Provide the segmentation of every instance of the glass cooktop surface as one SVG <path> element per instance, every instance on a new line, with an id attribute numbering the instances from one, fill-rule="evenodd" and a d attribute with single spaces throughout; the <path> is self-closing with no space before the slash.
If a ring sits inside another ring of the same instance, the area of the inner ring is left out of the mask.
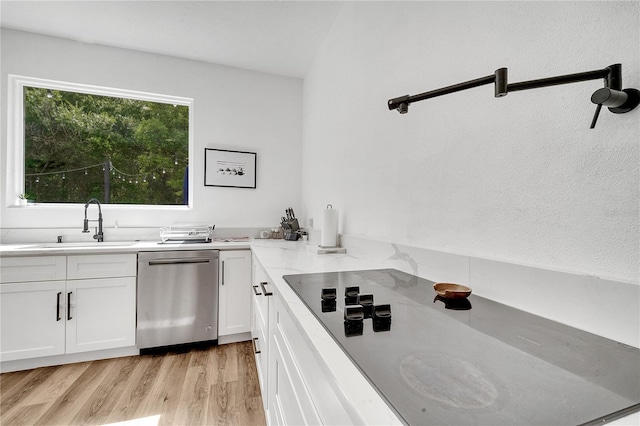
<path id="1" fill-rule="evenodd" d="M 636 348 L 563 325 L 472 294 L 463 300 L 444 299 L 436 295 L 431 281 L 392 269 L 287 275 L 283 277 L 379 393 L 404 422 L 413 425 L 435 424 L 476 425 L 576 425 L 592 422 L 598 424 L 622 414 L 640 410 L 640 351 Z"/>

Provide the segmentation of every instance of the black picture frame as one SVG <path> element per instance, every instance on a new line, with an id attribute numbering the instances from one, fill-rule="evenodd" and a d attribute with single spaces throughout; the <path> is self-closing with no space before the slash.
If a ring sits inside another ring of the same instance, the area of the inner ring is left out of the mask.
<path id="1" fill-rule="evenodd" d="M 256 189 L 257 180 L 256 166 L 257 164 L 257 154 L 254 152 L 236 151 L 210 148 L 205 148 L 204 181 L 205 186 L 221 187 L 244 188 Z"/>

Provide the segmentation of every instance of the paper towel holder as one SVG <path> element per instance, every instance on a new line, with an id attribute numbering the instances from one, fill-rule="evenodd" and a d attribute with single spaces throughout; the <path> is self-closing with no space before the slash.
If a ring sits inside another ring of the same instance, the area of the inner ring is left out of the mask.
<path id="1" fill-rule="evenodd" d="M 315 247 L 309 248 L 313 251 L 318 254 L 331 254 L 346 253 L 346 249 L 341 247 L 339 243 L 339 236 L 337 232 L 337 222 L 336 225 L 336 246 L 324 246 L 319 244 Z M 332 204 L 327 204 L 326 210 L 333 210 Z M 321 235 L 321 243 L 323 238 Z M 323 222 L 323 228 L 325 225 Z M 324 228 L 323 231 L 324 233 Z"/>
<path id="2" fill-rule="evenodd" d="M 327 204 L 325 211 L 323 214 L 323 220 L 321 234 L 321 244 L 318 245 L 322 249 L 333 249 L 339 247 L 338 232 L 338 220 L 339 219 L 335 218 L 335 222 L 330 225 L 335 225 L 335 229 L 332 229 L 333 232 L 329 232 L 330 235 L 327 235 L 326 238 L 330 240 L 333 243 L 335 238 L 335 244 L 327 244 L 325 243 L 325 234 L 328 230 L 326 228 L 329 224 L 324 220 L 328 217 L 326 215 L 329 210 L 338 213 L 333 208 L 332 204 Z M 332 228 L 333 226 L 329 227 Z"/>

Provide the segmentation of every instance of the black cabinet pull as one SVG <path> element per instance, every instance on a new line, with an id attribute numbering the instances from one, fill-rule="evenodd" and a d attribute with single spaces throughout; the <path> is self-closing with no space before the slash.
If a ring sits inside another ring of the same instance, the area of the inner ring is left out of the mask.
<path id="1" fill-rule="evenodd" d="M 256 289 L 258 289 L 258 285 L 254 285 L 252 286 L 253 288 L 254 294 L 257 296 L 261 295 L 263 293 L 261 293 Z"/>
<path id="2" fill-rule="evenodd" d="M 62 292 L 58 292 L 57 294 L 57 298 L 56 317 L 56 321 L 60 321 L 61 320 L 60 313 L 60 298 L 62 294 Z"/>
<path id="3" fill-rule="evenodd" d="M 224 285 L 225 271 L 225 262 L 223 261 L 221 261 L 221 285 Z"/>
<path id="4" fill-rule="evenodd" d="M 253 337 L 254 354 L 259 354 L 262 352 L 257 348 L 257 344 L 256 344 L 258 339 L 256 336 L 254 339 Z"/>
<path id="5" fill-rule="evenodd" d="M 71 320 L 72 319 L 71 314 L 71 296 L 73 292 L 68 292 L 67 295 L 67 320 Z"/>
<path id="6" fill-rule="evenodd" d="M 260 285 L 265 296 L 271 296 L 273 294 L 272 292 L 267 290 L 265 287 L 265 285 L 269 284 L 266 282 L 260 282 Z"/>

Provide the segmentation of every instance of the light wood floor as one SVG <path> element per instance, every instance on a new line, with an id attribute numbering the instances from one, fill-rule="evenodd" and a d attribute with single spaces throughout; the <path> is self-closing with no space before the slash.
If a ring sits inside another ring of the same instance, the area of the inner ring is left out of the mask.
<path id="1" fill-rule="evenodd" d="M 265 425 L 265 419 L 251 342 L 243 342 L 178 353 L 136 356 L 42 368 L 0 375 L 0 422 L 1 426 L 26 425 L 102 425 L 116 423 L 122 425 Z"/>

